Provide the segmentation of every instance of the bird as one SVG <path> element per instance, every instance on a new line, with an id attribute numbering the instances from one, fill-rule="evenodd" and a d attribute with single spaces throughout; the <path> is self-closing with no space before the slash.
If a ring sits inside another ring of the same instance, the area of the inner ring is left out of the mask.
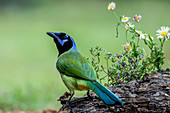
<path id="1" fill-rule="evenodd" d="M 53 32 L 47 32 L 48 35 L 53 38 L 59 53 L 57 58 L 56 65 L 57 70 L 58 70 L 65 85 L 68 89 L 69 90 L 71 95 L 69 99 L 69 101 L 70 101 L 74 94 L 75 90 L 81 91 L 83 90 L 87 90 L 87 91 L 91 90 L 96 93 L 102 102 L 107 106 L 114 106 L 115 104 L 123 106 L 123 104 L 122 100 L 113 93 L 99 82 L 98 83 L 96 73 L 94 70 L 92 65 L 89 60 L 80 54 L 76 46 L 75 42 L 72 37 L 63 32 L 59 33 Z"/>

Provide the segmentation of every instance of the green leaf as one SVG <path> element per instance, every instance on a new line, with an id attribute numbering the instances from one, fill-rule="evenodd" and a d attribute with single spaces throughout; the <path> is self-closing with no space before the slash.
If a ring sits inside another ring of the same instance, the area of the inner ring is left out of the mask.
<path id="1" fill-rule="evenodd" d="M 144 41 L 145 45 L 148 45 L 145 39 Z"/>

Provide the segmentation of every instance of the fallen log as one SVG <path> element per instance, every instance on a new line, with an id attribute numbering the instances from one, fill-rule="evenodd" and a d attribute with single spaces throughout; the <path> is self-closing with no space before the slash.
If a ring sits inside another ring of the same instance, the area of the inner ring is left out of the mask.
<path id="1" fill-rule="evenodd" d="M 112 107 L 108 107 L 104 105 L 96 95 L 96 94 L 92 92 L 92 96 L 90 98 L 88 97 L 75 98 L 70 102 L 70 106 L 65 105 L 65 101 L 61 99 L 62 100 L 60 100 L 63 105 L 60 109 L 59 111 L 53 111 L 53 113 L 56 112 L 63 113 L 76 112 L 74 113 L 81 112 L 108 112 L 123 113 L 121 112 L 128 113 L 169 113 L 170 111 L 170 71 L 168 70 L 167 70 L 163 72 L 154 73 L 144 76 L 144 80 L 134 80 L 126 84 L 124 84 L 116 86 L 109 87 L 109 89 L 117 95 L 123 101 L 124 105 L 123 107 L 116 105 Z M 45 113 L 50 113 L 48 110 L 43 112 Z"/>

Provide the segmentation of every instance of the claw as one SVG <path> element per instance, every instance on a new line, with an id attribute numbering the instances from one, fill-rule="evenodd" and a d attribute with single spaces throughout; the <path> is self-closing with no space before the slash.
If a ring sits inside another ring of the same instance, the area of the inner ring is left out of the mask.
<path id="1" fill-rule="evenodd" d="M 72 93 L 73 94 L 66 92 L 61 96 L 60 95 L 59 99 L 56 100 L 59 101 L 60 101 L 63 106 L 62 105 L 63 110 L 64 108 L 68 108 L 71 109 L 70 104 L 70 102 L 74 94 L 74 90 Z M 69 96 L 70 96 L 70 97 L 69 98 Z"/>
<path id="2" fill-rule="evenodd" d="M 69 100 L 68 99 L 68 97 L 72 95 L 71 94 L 67 92 L 65 92 L 62 96 L 58 97 L 60 98 L 56 100 L 59 101 Z"/>
<path id="3" fill-rule="evenodd" d="M 65 108 L 71 109 L 70 102 L 74 94 L 74 90 L 72 94 L 70 92 L 69 95 L 70 96 L 69 100 L 65 101 L 66 102 L 62 104 L 63 106 L 62 105 L 63 110 Z"/>

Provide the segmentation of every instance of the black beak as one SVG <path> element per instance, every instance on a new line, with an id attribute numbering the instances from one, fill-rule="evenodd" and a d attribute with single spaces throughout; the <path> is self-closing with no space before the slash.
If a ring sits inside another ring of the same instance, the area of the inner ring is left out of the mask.
<path id="1" fill-rule="evenodd" d="M 54 38 L 56 37 L 54 33 L 55 32 L 47 32 L 48 35 Z"/>

